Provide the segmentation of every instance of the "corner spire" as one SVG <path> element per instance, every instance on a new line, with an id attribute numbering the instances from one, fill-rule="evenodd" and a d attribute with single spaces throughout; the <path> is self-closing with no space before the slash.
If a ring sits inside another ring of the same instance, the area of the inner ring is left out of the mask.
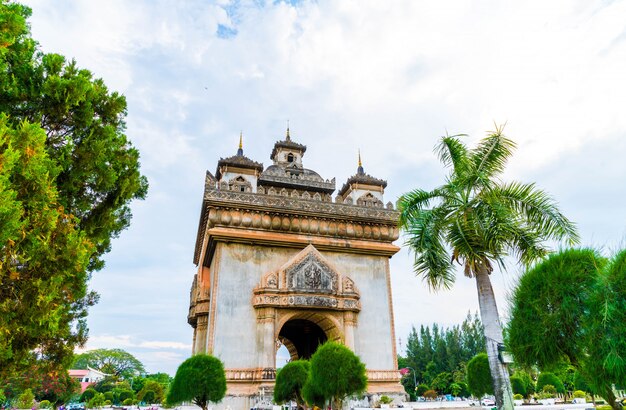
<path id="1" fill-rule="evenodd" d="M 242 134 L 242 130 L 240 133 L 239 144 L 237 152 L 237 156 L 243 156 L 243 151 Z"/>
<path id="2" fill-rule="evenodd" d="M 360 149 L 358 151 L 358 163 L 357 174 L 364 174 L 364 170 L 362 166 L 362 162 L 361 158 Z"/>
<path id="3" fill-rule="evenodd" d="M 290 134 L 289 121 L 288 119 L 287 124 L 286 137 L 286 141 L 291 141 Z"/>

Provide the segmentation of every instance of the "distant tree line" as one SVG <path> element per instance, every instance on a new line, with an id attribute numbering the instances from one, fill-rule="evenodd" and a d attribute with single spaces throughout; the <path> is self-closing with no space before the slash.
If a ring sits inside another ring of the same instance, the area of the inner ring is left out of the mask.
<path id="1" fill-rule="evenodd" d="M 440 394 L 463 394 L 468 395 L 466 380 L 466 364 L 477 354 L 485 351 L 485 341 L 481 322 L 477 314 L 471 315 L 469 312 L 462 324 L 449 328 L 445 328 L 437 324 L 430 326 L 420 326 L 419 333 L 414 327 L 407 338 L 405 356 L 398 356 L 398 365 L 400 369 L 409 369 L 401 380 L 407 393 L 415 398 L 415 390 L 414 379 L 420 387 L 420 394 L 425 388 L 434 390 Z"/>

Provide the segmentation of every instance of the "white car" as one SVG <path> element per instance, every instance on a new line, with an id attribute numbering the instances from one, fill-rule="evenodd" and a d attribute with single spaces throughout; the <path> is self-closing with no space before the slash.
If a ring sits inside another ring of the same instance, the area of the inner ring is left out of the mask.
<path id="1" fill-rule="evenodd" d="M 480 405 L 483 406 L 491 407 L 495 406 L 495 402 L 491 399 L 487 398 L 483 398 L 480 402 Z"/>

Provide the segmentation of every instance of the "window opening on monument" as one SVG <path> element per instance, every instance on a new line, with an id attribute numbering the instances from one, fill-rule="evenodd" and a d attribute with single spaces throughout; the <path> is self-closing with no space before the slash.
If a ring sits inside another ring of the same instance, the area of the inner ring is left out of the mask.
<path id="1" fill-rule="evenodd" d="M 294 161 L 294 155 L 290 153 L 287 156 L 287 160 L 290 164 L 291 163 Z"/>
<path id="2" fill-rule="evenodd" d="M 299 359 L 309 359 L 319 346 L 327 341 L 327 336 L 319 326 L 313 322 L 305 319 L 294 319 L 286 322 L 280 330 L 279 337 L 283 339 L 283 345 L 291 344 L 295 348 L 295 352 L 290 351 L 292 360 Z"/>

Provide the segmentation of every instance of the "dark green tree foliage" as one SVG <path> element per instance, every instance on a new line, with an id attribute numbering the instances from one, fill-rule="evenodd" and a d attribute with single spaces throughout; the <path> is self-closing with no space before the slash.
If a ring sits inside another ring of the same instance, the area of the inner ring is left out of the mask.
<path id="1" fill-rule="evenodd" d="M 609 262 L 596 282 L 593 293 L 587 303 L 589 313 L 585 343 L 588 354 L 583 362 L 582 370 L 590 390 L 602 396 L 616 410 L 622 407 L 616 401 L 612 385 L 622 386 L 626 385 L 626 326 L 626 250 L 622 250 Z"/>
<path id="2" fill-rule="evenodd" d="M 286 364 L 277 375 L 274 390 L 274 402 L 280 404 L 294 400 L 299 406 L 303 406 L 305 401 L 302 394 L 302 389 L 306 382 L 309 374 L 310 364 L 307 360 L 296 360 Z"/>
<path id="3" fill-rule="evenodd" d="M 78 369 L 84 369 L 90 367 L 111 375 L 125 378 L 129 378 L 145 371 L 143 364 L 131 354 L 121 349 L 95 349 L 75 356 L 72 367 Z"/>
<path id="4" fill-rule="evenodd" d="M 493 394 L 493 381 L 489 365 L 488 358 L 486 353 L 480 353 L 468 362 L 467 367 L 467 382 L 469 390 L 475 397 L 480 398 L 486 394 Z"/>
<path id="5" fill-rule="evenodd" d="M 222 400 L 226 392 L 226 381 L 224 369 L 222 362 L 218 359 L 210 355 L 198 354 L 186 360 L 179 366 L 167 396 L 167 402 L 170 404 L 180 403 L 184 401 L 192 401 L 204 410 L 206 410 L 208 403 L 216 403 Z"/>
<path id="6" fill-rule="evenodd" d="M 550 372 L 542 372 L 538 377 L 536 385 L 536 391 L 542 391 L 545 385 L 550 385 L 554 387 L 558 393 L 565 393 L 565 389 L 563 383 L 554 373 Z"/>
<path id="7" fill-rule="evenodd" d="M 333 404 L 333 408 L 340 409 L 343 401 L 348 396 L 361 393 L 366 390 L 367 380 L 365 366 L 358 357 L 350 349 L 343 345 L 335 342 L 326 342 L 318 348 L 311 358 L 310 363 L 310 371 L 307 383 L 312 385 L 313 391 L 318 393 L 327 400 L 332 400 Z"/>
<path id="8" fill-rule="evenodd" d="M 98 392 L 94 389 L 90 387 L 89 387 L 81 394 L 80 398 L 80 402 L 88 402 L 95 397 Z"/>
<path id="9" fill-rule="evenodd" d="M 165 393 L 165 389 L 164 385 L 153 379 L 147 379 L 142 389 L 137 395 L 137 398 L 141 401 L 148 403 L 160 403 L 163 401 Z M 149 401 L 146 397 L 146 394 L 148 394 L 148 392 L 152 392 L 151 398 Z"/>
<path id="10" fill-rule="evenodd" d="M 435 390 L 440 394 L 450 394 L 450 386 L 453 382 L 451 373 L 447 372 L 442 372 L 437 375 L 433 380 L 430 385 L 431 389 Z"/>
<path id="11" fill-rule="evenodd" d="M 305 401 L 310 407 L 315 406 L 320 408 L 324 408 L 327 400 L 322 393 L 318 390 L 316 385 L 312 383 L 307 382 L 303 387 L 302 392 L 302 396 Z"/>
<path id="12" fill-rule="evenodd" d="M 0 55 L 0 111 L 8 114 L 14 127 L 25 120 L 39 125 L 47 132 L 46 147 L 49 155 L 59 169 L 56 181 L 60 202 L 68 212 L 78 218 L 80 229 L 94 246 L 90 255 L 90 270 L 100 269 L 103 265 L 102 255 L 110 250 L 111 240 L 129 225 L 131 216 L 129 205 L 130 200 L 145 197 L 148 181 L 139 173 L 139 154 L 124 134 L 126 110 L 126 98 L 115 92 L 110 93 L 101 79 L 94 79 L 88 70 L 80 69 L 74 61 L 68 62 L 62 55 L 42 53 L 24 21 L 30 16 L 30 9 L 3 1 L 1 5 L 3 15 L 8 13 L 11 17 L 8 25 L 11 29 L 8 34 L 1 30 L 5 39 L 6 51 Z"/>
<path id="13" fill-rule="evenodd" d="M 582 356 L 583 345 L 579 342 L 583 339 L 586 304 L 598 275 L 599 271 L 607 261 L 593 249 L 570 249 L 549 256 L 524 274 L 513 293 L 511 315 L 508 327 L 508 347 L 515 357 L 516 363 L 527 366 L 537 365 L 543 369 L 558 366 L 564 359 L 577 364 Z"/>
<path id="14" fill-rule="evenodd" d="M 110 249 L 110 240 L 128 226 L 130 220 L 129 201 L 144 197 L 147 189 L 146 179 L 139 173 L 138 154 L 124 135 L 125 100 L 122 96 L 108 91 L 101 80 L 93 80 L 88 70 L 80 70 L 74 62 L 67 63 L 62 56 L 41 53 L 26 21 L 32 11 L 27 7 L 4 0 L 0 4 L 0 157 L 0 299 L 0 378 L 0 385 L 14 374 L 23 373 L 34 361 L 55 365 L 57 369 L 66 368 L 75 346 L 85 343 L 87 332 L 86 322 L 87 308 L 97 302 L 97 294 L 87 292 L 88 273 L 103 266 L 102 255 Z"/>
<path id="15" fill-rule="evenodd" d="M 419 333 L 413 328 L 407 340 L 405 356 L 399 359 L 398 368 L 410 367 L 414 369 L 402 377 L 402 383 L 407 394 L 413 394 L 414 390 L 413 381 L 413 371 L 415 371 L 416 381 L 430 385 L 438 374 L 445 372 L 452 374 L 452 378 L 457 384 L 465 381 L 465 364 L 478 353 L 485 351 L 484 337 L 482 325 L 477 314 L 473 316 L 469 313 L 461 325 L 446 329 L 434 323 L 432 327 L 421 325 Z"/>
<path id="16" fill-rule="evenodd" d="M 524 382 L 521 378 L 514 376 L 510 377 L 512 389 L 514 394 L 519 394 L 526 397 L 527 393 L 526 385 Z"/>
<path id="17" fill-rule="evenodd" d="M 74 220 L 59 203 L 53 180 L 58 170 L 44 151 L 45 134 L 39 127 L 24 123 L 14 129 L 9 126 L 5 115 L 0 113 L 0 330 L 0 384 L 7 378 L 28 368 L 38 359 L 47 364 L 66 365 L 74 346 L 86 340 L 86 309 L 96 301 L 95 296 L 87 292 L 86 282 L 88 278 L 86 268 L 91 250 L 90 244 L 75 227 Z M 37 347 L 38 353 L 32 353 Z"/>

